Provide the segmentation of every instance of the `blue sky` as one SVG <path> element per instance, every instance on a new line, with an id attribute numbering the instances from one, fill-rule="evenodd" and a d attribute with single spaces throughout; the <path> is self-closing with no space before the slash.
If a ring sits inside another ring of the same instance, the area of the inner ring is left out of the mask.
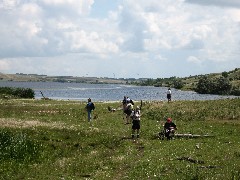
<path id="1" fill-rule="evenodd" d="M 180 77 L 217 72 L 229 71 L 240 67 L 240 0 L 150 0 L 146 1 L 142 0 L 48 0 L 1 0 L 0 5 L 0 72 L 12 74 L 17 73 L 82 76 L 129 78 L 159 78 L 175 76 Z"/>

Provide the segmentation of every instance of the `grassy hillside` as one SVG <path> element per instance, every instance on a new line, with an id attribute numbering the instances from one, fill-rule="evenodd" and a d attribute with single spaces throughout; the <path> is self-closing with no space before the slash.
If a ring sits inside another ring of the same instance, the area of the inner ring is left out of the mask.
<path id="1" fill-rule="evenodd" d="M 21 74 L 23 73 L 17 74 L 4 74 L 0 72 L 0 82 L 3 81 L 10 81 L 29 82 L 58 82 L 65 83 L 70 82 L 83 83 L 107 83 L 126 84 L 127 80 L 123 79 L 119 79 L 103 77 L 85 77 L 67 76 L 52 76 L 33 74 Z"/>
<path id="2" fill-rule="evenodd" d="M 143 102 L 140 139 L 131 139 L 131 125 L 125 125 L 122 118 L 121 103 L 96 103 L 93 124 L 87 123 L 87 115 L 84 108 L 86 104 L 74 101 L 14 100 L 0 100 L 0 172 L 0 179 L 101 179 L 240 179 L 240 143 L 239 139 L 240 125 L 240 99 L 225 99 L 227 100 L 203 101 L 177 101 L 169 103 L 165 102 Z M 156 136 L 162 127 L 165 118 L 170 116 L 178 126 L 178 133 L 208 134 L 214 136 L 206 138 L 176 138 L 172 141 L 160 140 Z M 110 106 L 119 109 L 115 112 L 110 112 L 106 109 Z"/>
<path id="3" fill-rule="evenodd" d="M 215 79 L 218 78 L 223 77 L 221 76 L 225 74 L 226 76 L 230 81 L 232 85 L 240 88 L 240 68 L 235 68 L 237 69 L 228 72 L 216 73 L 205 74 L 204 76 Z M 195 75 L 197 76 L 192 76 L 183 78 L 181 79 L 184 83 L 184 85 L 183 89 L 194 89 L 199 80 L 203 75 Z"/>

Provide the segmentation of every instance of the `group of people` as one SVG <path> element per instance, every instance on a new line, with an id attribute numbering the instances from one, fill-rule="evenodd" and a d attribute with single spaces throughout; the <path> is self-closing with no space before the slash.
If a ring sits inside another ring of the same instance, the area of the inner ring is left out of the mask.
<path id="1" fill-rule="evenodd" d="M 123 107 L 123 111 L 124 115 L 123 119 L 126 119 L 126 123 L 124 124 L 131 124 L 132 122 L 132 138 L 134 138 L 136 132 L 136 137 L 139 138 L 140 128 L 140 119 L 141 115 L 140 108 L 138 105 L 135 110 L 133 107 L 134 107 L 134 103 L 133 100 L 128 97 L 124 96 L 122 103 Z"/>
<path id="2" fill-rule="evenodd" d="M 126 96 L 125 95 L 122 101 L 123 117 L 126 121 L 125 124 L 132 124 L 132 138 L 134 138 L 136 136 L 138 139 L 140 136 L 140 125 L 141 109 L 138 105 L 134 110 L 134 104 L 133 100 Z M 172 136 L 177 128 L 175 124 L 172 120 L 171 118 L 167 118 L 165 123 L 164 126 L 164 130 L 158 134 L 160 135 L 164 135 L 168 140 L 172 138 Z M 92 116 L 92 112 L 95 108 L 95 106 L 89 97 L 87 104 L 85 108 L 87 110 L 88 116 L 88 121 L 91 122 Z M 169 103 L 171 100 L 171 89 L 169 88 L 167 92 L 167 97 Z"/>
<path id="3" fill-rule="evenodd" d="M 132 121 L 132 138 L 136 137 L 139 138 L 140 128 L 141 111 L 139 110 L 141 109 L 138 105 L 135 110 L 134 107 L 134 102 L 128 97 L 124 96 L 122 103 L 123 107 L 124 118 L 122 119 L 126 119 L 126 123 L 124 124 L 130 124 Z M 165 122 L 163 131 L 160 132 L 158 136 L 165 137 L 169 140 L 173 138 L 176 129 L 177 129 L 176 125 L 172 120 L 170 117 L 168 117 Z M 168 101 L 169 103 L 171 100 L 171 90 L 169 87 L 167 95 Z"/>

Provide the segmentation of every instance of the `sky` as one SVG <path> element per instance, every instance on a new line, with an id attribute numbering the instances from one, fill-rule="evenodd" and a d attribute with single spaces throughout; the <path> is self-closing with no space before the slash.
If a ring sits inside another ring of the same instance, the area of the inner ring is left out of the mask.
<path id="1" fill-rule="evenodd" d="M 240 0 L 234 0 L 118 0 L 0 0 L 0 72 L 8 74 L 22 73 L 55 76 L 63 76 L 125 78 L 152 78 L 185 77 L 196 75 L 229 71 L 240 68 Z"/>

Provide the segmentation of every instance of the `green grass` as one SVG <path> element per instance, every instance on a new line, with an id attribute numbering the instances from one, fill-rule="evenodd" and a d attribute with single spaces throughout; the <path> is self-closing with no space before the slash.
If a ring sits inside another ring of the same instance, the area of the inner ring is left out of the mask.
<path id="1" fill-rule="evenodd" d="M 139 139 L 131 140 L 131 125 L 124 125 L 121 109 L 111 114 L 107 109 L 108 105 L 115 108 L 121 107 L 121 103 L 95 103 L 96 107 L 94 114 L 95 118 L 92 124 L 87 122 L 87 114 L 84 109 L 85 103 L 73 101 L 35 100 L 0 100 L 0 137 L 1 141 L 0 148 L 1 152 L 0 163 L 0 179 L 101 179 L 208 179 L 240 179 L 240 140 L 239 136 L 240 128 L 240 99 L 232 99 L 208 101 L 175 101 L 170 103 L 164 102 L 144 102 L 142 107 L 141 130 Z M 162 127 L 166 116 L 171 116 L 178 126 L 178 133 L 208 134 L 214 136 L 206 138 L 176 138 L 172 141 L 160 140 L 156 136 Z"/>

